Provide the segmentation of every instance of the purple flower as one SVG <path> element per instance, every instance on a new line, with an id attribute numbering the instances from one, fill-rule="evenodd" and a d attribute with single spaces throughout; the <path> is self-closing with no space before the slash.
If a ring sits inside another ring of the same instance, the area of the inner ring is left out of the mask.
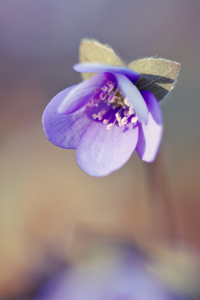
<path id="1" fill-rule="evenodd" d="M 70 149 L 77 149 L 76 154 L 78 165 L 88 174 L 94 176 L 105 176 L 118 169 L 126 163 L 134 151 L 136 150 L 141 159 L 147 162 L 154 162 L 161 143 L 163 128 L 163 121 L 161 109 L 155 96 L 157 90 L 153 93 L 147 89 L 143 88 L 140 91 L 135 84 L 139 80 L 140 74 L 129 68 L 121 66 L 113 66 L 100 63 L 81 63 L 74 66 L 75 71 L 85 73 L 99 73 L 78 84 L 68 88 L 57 94 L 47 106 L 43 115 L 43 122 L 44 130 L 48 139 L 54 144 L 60 147 Z"/>
<path id="2" fill-rule="evenodd" d="M 105 257 L 105 252 L 103 257 L 98 257 L 97 261 L 93 260 L 77 266 L 71 266 L 56 275 L 39 293 L 37 300 L 150 300 L 190 300 L 183 292 L 174 289 L 164 282 L 152 272 L 147 269 L 150 265 L 141 257 L 131 249 L 124 249 L 120 251 L 118 250 Z"/>

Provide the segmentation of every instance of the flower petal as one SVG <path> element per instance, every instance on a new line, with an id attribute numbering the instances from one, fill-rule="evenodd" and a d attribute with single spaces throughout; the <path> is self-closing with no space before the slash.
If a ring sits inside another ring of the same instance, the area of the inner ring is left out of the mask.
<path id="1" fill-rule="evenodd" d="M 153 162 L 155 159 L 159 149 L 161 143 L 163 130 L 163 123 L 162 112 L 157 99 L 156 98 L 151 92 L 147 91 L 141 91 L 141 93 L 147 105 L 149 111 L 148 116 L 148 122 L 145 126 L 145 124 L 140 124 L 139 127 L 139 136 L 138 143 L 136 149 L 141 159 L 147 162 Z"/>
<path id="2" fill-rule="evenodd" d="M 78 144 L 76 156 L 77 156 L 77 161 L 79 165 L 84 171 L 90 175 L 95 176 L 105 176 L 118 169 L 125 164 L 130 157 L 134 150 L 137 144 L 138 138 L 138 126 L 133 126 L 132 122 L 125 126 L 121 127 L 114 125 L 111 130 L 107 130 L 105 125 L 100 122 L 92 122 L 88 127 L 83 134 Z"/>
<path id="3" fill-rule="evenodd" d="M 43 114 L 43 125 L 45 133 L 48 139 L 55 145 L 63 148 L 72 149 L 76 148 L 81 135 L 86 128 L 92 121 L 88 116 L 85 111 L 85 107 L 81 109 L 74 113 L 66 115 L 59 114 L 57 111 L 58 107 L 67 96 L 76 86 L 72 86 L 64 90 L 55 96 L 47 106 Z"/>
<path id="4" fill-rule="evenodd" d="M 140 92 L 134 84 L 125 76 L 121 74 L 115 74 L 116 79 L 117 78 L 119 85 L 120 89 L 126 98 L 127 96 L 130 103 L 131 103 L 134 108 L 134 110 L 136 113 L 139 119 L 139 120 L 147 122 L 148 118 L 148 113 L 147 106 Z"/>
<path id="5" fill-rule="evenodd" d="M 114 66 L 98 63 L 82 63 L 78 64 L 75 64 L 74 67 L 73 67 L 75 71 L 85 73 L 102 73 L 107 72 L 115 74 L 116 73 L 120 73 L 126 76 L 133 83 L 137 81 L 140 75 L 140 74 L 126 67 L 120 66 Z"/>
<path id="6" fill-rule="evenodd" d="M 94 89 L 100 87 L 102 87 L 107 81 L 108 80 L 112 80 L 113 82 L 114 78 L 113 75 L 109 73 L 102 73 L 104 74 L 99 74 L 79 84 L 74 88 L 70 90 L 70 91 L 63 100 L 63 101 L 58 108 L 58 112 L 64 114 L 68 114 L 74 112 L 79 109 L 87 103 L 94 94 Z"/>

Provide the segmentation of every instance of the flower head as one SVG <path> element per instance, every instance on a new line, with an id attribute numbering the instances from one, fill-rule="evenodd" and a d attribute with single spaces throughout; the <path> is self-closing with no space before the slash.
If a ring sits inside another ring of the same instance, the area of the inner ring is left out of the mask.
<path id="1" fill-rule="evenodd" d="M 150 267 L 153 266 L 152 262 L 142 257 L 138 251 L 131 246 L 122 248 L 118 248 L 115 246 L 116 248 L 106 254 L 97 256 L 95 261 L 95 256 L 90 258 L 89 260 L 67 268 L 59 273 L 56 274 L 52 280 L 43 287 L 36 299 L 39 300 L 119 300 L 147 300 L 151 299 L 156 300 L 188 300 L 190 299 L 184 292 L 169 285 L 160 278 L 151 272 Z"/>
<path id="2" fill-rule="evenodd" d="M 132 153 L 136 150 L 141 159 L 147 162 L 152 162 L 156 157 L 161 143 L 163 128 L 163 124 L 162 113 L 158 101 L 162 99 L 171 89 L 178 74 L 179 64 L 174 62 L 158 59 L 151 58 L 134 61 L 126 68 L 110 47 L 102 45 L 98 42 L 87 40 L 83 40 L 80 49 L 80 59 L 81 63 L 75 65 L 74 70 L 83 74 L 83 77 L 87 79 L 81 83 L 66 89 L 55 96 L 45 109 L 43 116 L 43 122 L 44 130 L 48 139 L 54 144 L 60 147 L 70 149 L 76 149 L 77 161 L 80 167 L 87 173 L 93 176 L 105 176 L 116 170 L 125 164 L 130 157 Z"/>

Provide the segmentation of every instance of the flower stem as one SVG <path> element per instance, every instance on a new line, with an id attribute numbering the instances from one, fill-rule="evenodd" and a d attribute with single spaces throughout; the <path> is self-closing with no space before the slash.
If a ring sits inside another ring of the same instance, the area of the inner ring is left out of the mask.
<path id="1" fill-rule="evenodd" d="M 164 239 L 171 244 L 174 243 L 177 236 L 177 230 L 175 222 L 175 213 L 173 204 L 173 200 L 171 196 L 170 186 L 167 181 L 162 155 L 161 150 L 157 157 L 156 161 L 150 164 L 146 164 L 147 173 L 148 177 L 149 184 L 151 205 L 152 209 L 153 221 L 153 226 L 156 238 L 160 239 Z"/>

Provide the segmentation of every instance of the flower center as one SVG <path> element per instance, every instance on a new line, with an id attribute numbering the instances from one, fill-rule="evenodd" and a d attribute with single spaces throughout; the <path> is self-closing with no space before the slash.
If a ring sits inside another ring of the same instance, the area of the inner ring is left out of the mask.
<path id="1" fill-rule="evenodd" d="M 123 98 L 122 93 L 119 89 L 117 82 L 107 81 L 103 87 L 94 89 L 94 95 L 89 101 L 85 108 L 89 110 L 95 107 L 98 107 L 102 102 L 105 104 L 103 108 L 98 111 L 98 113 L 94 113 L 92 116 L 94 120 L 99 121 L 106 125 L 106 129 L 109 130 L 112 128 L 114 124 L 118 124 L 119 127 L 126 125 L 129 121 L 134 124 L 137 123 L 138 119 L 133 109 L 133 106 L 130 105 L 128 98 Z"/>

